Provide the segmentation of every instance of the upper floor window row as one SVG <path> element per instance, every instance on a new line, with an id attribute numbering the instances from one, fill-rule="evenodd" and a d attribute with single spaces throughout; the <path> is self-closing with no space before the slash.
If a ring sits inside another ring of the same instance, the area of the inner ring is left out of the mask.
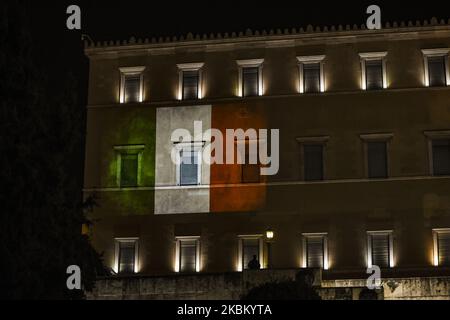
<path id="1" fill-rule="evenodd" d="M 386 179 L 391 177 L 390 163 L 391 161 L 390 156 L 391 142 L 394 137 L 393 134 L 388 133 L 386 134 L 367 134 L 359 135 L 363 143 L 365 162 L 364 160 L 365 174 L 366 178 L 371 179 Z M 301 159 L 301 172 L 300 179 L 307 182 L 322 181 L 326 181 L 326 168 L 325 164 L 327 163 L 326 150 L 330 137 L 326 136 L 320 137 L 296 138 L 301 147 L 300 151 Z M 450 176 L 450 131 L 429 131 L 424 134 L 428 138 L 429 152 L 429 161 L 430 175 L 435 177 L 444 176 Z"/>
<path id="2" fill-rule="evenodd" d="M 370 52 L 359 54 L 361 62 L 361 90 L 380 90 L 389 88 L 387 73 L 387 52 Z M 321 93 L 326 91 L 325 74 L 325 55 L 317 55 L 315 56 L 301 56 L 297 57 L 299 68 L 299 93 Z M 264 59 L 236 60 L 238 67 L 238 80 L 237 97 L 252 97 L 264 95 L 263 67 Z M 450 86 L 449 55 L 450 49 L 427 49 L 422 51 L 424 58 L 424 85 L 428 87 Z M 204 63 L 177 64 L 179 72 L 178 100 L 195 100 L 204 98 L 203 87 L 203 73 Z M 133 67 L 129 68 L 121 68 L 120 103 L 138 103 L 144 101 L 144 75 L 145 67 Z"/>

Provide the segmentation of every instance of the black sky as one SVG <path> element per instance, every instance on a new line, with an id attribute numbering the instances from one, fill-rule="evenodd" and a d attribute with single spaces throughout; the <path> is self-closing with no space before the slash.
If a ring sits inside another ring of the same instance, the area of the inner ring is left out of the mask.
<path id="1" fill-rule="evenodd" d="M 134 0 L 110 1 L 101 0 L 93 1 L 84 1 L 76 0 L 70 1 L 62 0 L 44 3 L 34 3 L 35 9 L 43 19 L 42 24 L 50 28 L 65 28 L 65 8 L 70 4 L 76 4 L 81 7 L 83 18 L 83 32 L 88 34 L 96 40 L 107 40 L 119 38 L 126 38 L 132 35 L 141 37 L 150 36 L 163 36 L 184 34 L 188 32 L 200 33 L 240 31 L 247 28 L 258 29 L 303 27 L 309 24 L 320 25 L 345 24 L 363 24 L 366 19 L 365 9 L 371 4 L 378 4 L 382 9 L 384 21 L 428 19 L 434 16 L 441 18 L 450 18 L 450 11 L 448 1 L 371 1 L 362 0 L 358 1 L 325 1 L 313 0 L 283 1 L 188 1 L 180 2 L 176 1 Z"/>
<path id="2" fill-rule="evenodd" d="M 279 1 L 184 1 L 126 0 L 118 1 L 57 0 L 53 1 L 32 1 L 31 8 L 33 35 L 35 42 L 35 53 L 42 64 L 48 68 L 49 75 L 56 77 L 63 72 L 73 71 L 85 89 L 86 85 L 88 65 L 81 46 L 81 33 L 88 34 L 94 41 L 127 39 L 131 36 L 142 37 L 182 35 L 189 33 L 234 32 L 244 31 L 248 28 L 255 30 L 270 29 L 298 28 L 313 25 L 363 24 L 367 20 L 366 9 L 370 4 L 377 4 L 382 8 L 382 21 L 420 20 L 429 19 L 434 16 L 446 19 L 450 18 L 449 1 L 374 1 L 321 1 L 317 0 Z M 66 8 L 72 4 L 80 5 L 82 12 L 82 31 L 69 31 L 66 27 Z M 84 100 L 85 92 L 79 92 Z"/>

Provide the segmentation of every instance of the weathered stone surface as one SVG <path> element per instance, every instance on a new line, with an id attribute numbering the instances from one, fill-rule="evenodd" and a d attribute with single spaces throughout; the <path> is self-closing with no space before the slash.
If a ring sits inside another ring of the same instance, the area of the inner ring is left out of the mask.
<path id="1" fill-rule="evenodd" d="M 251 289 L 267 283 L 295 280 L 299 270 L 264 270 L 262 271 L 246 271 L 242 273 L 215 274 L 207 275 L 184 275 L 154 278 L 130 278 L 104 279 L 97 281 L 97 287 L 88 299 L 111 300 L 159 300 L 163 299 L 180 300 L 237 300 Z M 378 299 L 397 300 L 425 299 L 450 300 L 450 277 L 442 277 L 440 278 L 423 278 L 389 279 L 383 280 L 382 289 L 377 292 Z M 323 300 L 358 300 L 366 284 L 366 280 L 346 280 L 322 281 L 321 271 L 313 271 L 314 279 L 313 286 L 317 288 L 319 294 Z"/>

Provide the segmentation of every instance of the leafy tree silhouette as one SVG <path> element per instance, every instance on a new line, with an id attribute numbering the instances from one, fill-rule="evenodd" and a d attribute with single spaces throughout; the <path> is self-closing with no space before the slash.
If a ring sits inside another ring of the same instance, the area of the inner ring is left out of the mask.
<path id="1" fill-rule="evenodd" d="M 256 301 L 275 300 L 321 300 L 321 298 L 313 287 L 314 277 L 314 273 L 310 270 L 302 270 L 297 273 L 295 281 L 288 281 L 267 283 L 258 287 L 251 289 L 246 295 L 242 297 L 242 300 Z"/>
<path id="2" fill-rule="evenodd" d="M 92 202 L 82 204 L 82 170 L 85 126 L 84 121 L 84 107 L 80 106 L 77 94 L 79 88 L 74 76 L 62 73 L 58 79 L 59 87 L 52 90 L 43 61 L 38 61 L 31 31 L 29 1 L 3 0 L 0 4 L 0 84 L 0 180 L 2 184 L 0 195 L 1 212 L 0 217 L 0 297 L 6 299 L 79 299 L 84 297 L 85 292 L 92 289 L 96 275 L 102 275 L 104 270 L 100 256 L 93 250 L 87 236 L 82 235 L 81 226 L 88 223 L 86 214 Z M 82 270 L 83 291 L 68 291 L 66 285 L 67 276 L 66 271 L 69 265 L 79 265 Z"/>

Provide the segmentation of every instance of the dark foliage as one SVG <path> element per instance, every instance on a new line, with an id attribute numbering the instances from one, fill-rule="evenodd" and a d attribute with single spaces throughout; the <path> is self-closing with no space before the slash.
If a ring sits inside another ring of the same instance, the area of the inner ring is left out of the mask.
<path id="1" fill-rule="evenodd" d="M 68 72 L 58 76 L 59 87 L 55 89 L 50 83 L 45 66 L 37 57 L 32 37 L 29 4 L 25 1 L 1 0 L 0 5 L 0 178 L 2 186 L 0 194 L 1 211 L 0 220 L 0 297 L 7 299 L 79 299 L 85 294 L 81 291 L 68 291 L 66 285 L 68 265 L 77 265 L 81 267 L 84 290 L 92 289 L 95 275 L 103 270 L 100 257 L 92 248 L 88 238 L 80 233 L 82 225 L 89 223 L 86 219 L 87 205 L 82 205 L 82 172 L 84 137 L 84 109 L 77 97 L 77 80 Z"/>
<path id="2" fill-rule="evenodd" d="M 273 300 L 271 301 L 288 300 L 322 300 L 312 285 L 315 276 L 310 272 L 306 271 L 302 271 L 297 274 L 295 281 L 290 281 L 267 283 L 258 287 L 251 289 L 248 294 L 243 297 L 242 300 L 258 301 Z"/>

